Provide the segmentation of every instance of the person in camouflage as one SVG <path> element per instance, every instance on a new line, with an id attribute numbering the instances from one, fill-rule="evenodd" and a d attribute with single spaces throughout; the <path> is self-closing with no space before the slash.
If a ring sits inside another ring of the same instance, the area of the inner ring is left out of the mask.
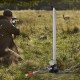
<path id="1" fill-rule="evenodd" d="M 9 9 L 5 9 L 7 10 L 4 10 L 3 15 L 0 20 L 0 62 L 3 63 L 8 63 L 12 62 L 10 63 L 14 62 L 18 62 L 19 58 L 20 57 L 16 57 L 15 55 L 10 54 L 11 52 L 10 51 L 6 51 L 6 49 L 9 49 L 15 52 L 17 53 L 15 54 L 19 54 L 19 53 L 15 44 L 13 40 L 12 34 L 13 35 L 15 36 L 20 34 L 19 28 L 18 30 L 11 22 L 10 22 L 13 15 L 11 11 Z"/>

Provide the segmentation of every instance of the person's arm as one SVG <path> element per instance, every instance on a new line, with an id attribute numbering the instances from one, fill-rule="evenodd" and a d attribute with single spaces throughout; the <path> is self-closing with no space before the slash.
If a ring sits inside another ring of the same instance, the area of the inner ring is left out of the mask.
<path id="1" fill-rule="evenodd" d="M 1 25 L 5 26 L 3 28 L 10 34 L 19 35 L 20 34 L 20 30 L 18 29 L 12 24 L 8 21 L 6 20 L 5 19 L 2 23 L 4 23 Z"/>

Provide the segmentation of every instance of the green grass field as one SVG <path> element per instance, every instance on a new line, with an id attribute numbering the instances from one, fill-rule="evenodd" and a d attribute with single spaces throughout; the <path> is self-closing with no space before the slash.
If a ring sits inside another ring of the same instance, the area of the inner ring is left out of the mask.
<path id="1" fill-rule="evenodd" d="M 0 69 L 0 80 L 80 80 L 80 75 L 78 74 L 52 74 L 48 73 L 44 74 L 36 74 L 30 77 L 25 78 L 25 73 L 29 72 L 30 71 L 37 70 L 39 68 L 43 68 L 47 66 L 49 61 L 52 59 L 52 11 L 38 10 L 24 10 L 16 11 L 17 10 L 13 11 L 13 14 L 21 21 L 19 25 L 17 25 L 21 32 L 20 36 L 16 36 L 18 37 L 14 40 L 17 46 L 20 53 L 20 55 L 23 59 L 23 61 L 22 61 L 17 64 L 12 64 L 8 67 L 2 66 L 1 64 Z M 68 10 L 64 10 L 66 11 L 57 11 L 57 44 L 56 42 L 57 50 L 57 61 L 58 67 L 61 71 L 62 70 L 68 69 L 75 70 L 75 72 L 80 72 L 80 37 L 80 11 Z M 69 19 L 65 20 L 63 17 L 63 13 L 66 17 L 67 14 L 69 17 Z M 2 10 L 0 13 L 1 14 L 2 14 Z"/>

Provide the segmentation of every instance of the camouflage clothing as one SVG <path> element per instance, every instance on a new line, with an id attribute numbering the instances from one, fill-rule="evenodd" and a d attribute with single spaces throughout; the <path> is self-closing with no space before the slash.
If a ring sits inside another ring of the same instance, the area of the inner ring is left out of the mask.
<path id="1" fill-rule="evenodd" d="M 17 47 L 16 46 L 13 40 L 12 34 L 17 35 L 21 34 L 20 33 L 20 32 L 17 28 L 13 27 L 15 26 L 11 24 L 7 19 L 3 18 L 4 19 L 0 19 L 0 57 L 2 57 L 8 54 L 7 53 L 5 50 L 7 48 L 8 48 L 18 53 Z"/>

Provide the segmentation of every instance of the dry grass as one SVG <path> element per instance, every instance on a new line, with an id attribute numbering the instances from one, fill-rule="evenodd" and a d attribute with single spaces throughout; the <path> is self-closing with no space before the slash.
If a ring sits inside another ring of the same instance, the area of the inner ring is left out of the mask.
<path id="1" fill-rule="evenodd" d="M 19 11 L 13 11 L 13 13 L 16 17 L 20 19 L 21 23 L 18 25 L 16 26 L 20 29 L 21 33 L 20 36 L 17 37 L 15 41 L 18 47 L 20 53 L 24 60 L 18 64 L 12 64 L 10 67 L 6 68 L 2 66 L 1 67 L 0 69 L 1 73 L 1 80 L 35 80 L 69 80 L 74 80 L 74 79 L 76 75 L 69 75 L 61 74 L 63 75 L 51 74 L 38 74 L 31 77 L 27 78 L 24 77 L 25 73 L 28 73 L 26 72 L 34 70 L 34 66 L 36 69 L 45 67 L 51 59 L 52 53 L 52 11 L 38 10 L 37 11 L 33 10 L 21 10 Z M 79 39 L 80 35 L 79 29 L 80 30 L 80 11 L 76 11 L 72 10 L 73 11 L 57 11 L 57 41 L 56 46 L 57 44 L 57 58 L 59 69 L 63 69 L 63 70 L 67 68 L 71 68 L 78 63 L 80 63 L 80 56 L 78 56 L 80 52 L 80 43 Z M 62 15 L 64 14 L 65 15 L 69 15 L 70 17 L 70 19 L 68 20 L 64 20 Z M 80 80 L 79 77 L 80 75 L 77 75 L 76 80 Z M 5 74 L 6 72 L 7 74 L 7 75 Z"/>

